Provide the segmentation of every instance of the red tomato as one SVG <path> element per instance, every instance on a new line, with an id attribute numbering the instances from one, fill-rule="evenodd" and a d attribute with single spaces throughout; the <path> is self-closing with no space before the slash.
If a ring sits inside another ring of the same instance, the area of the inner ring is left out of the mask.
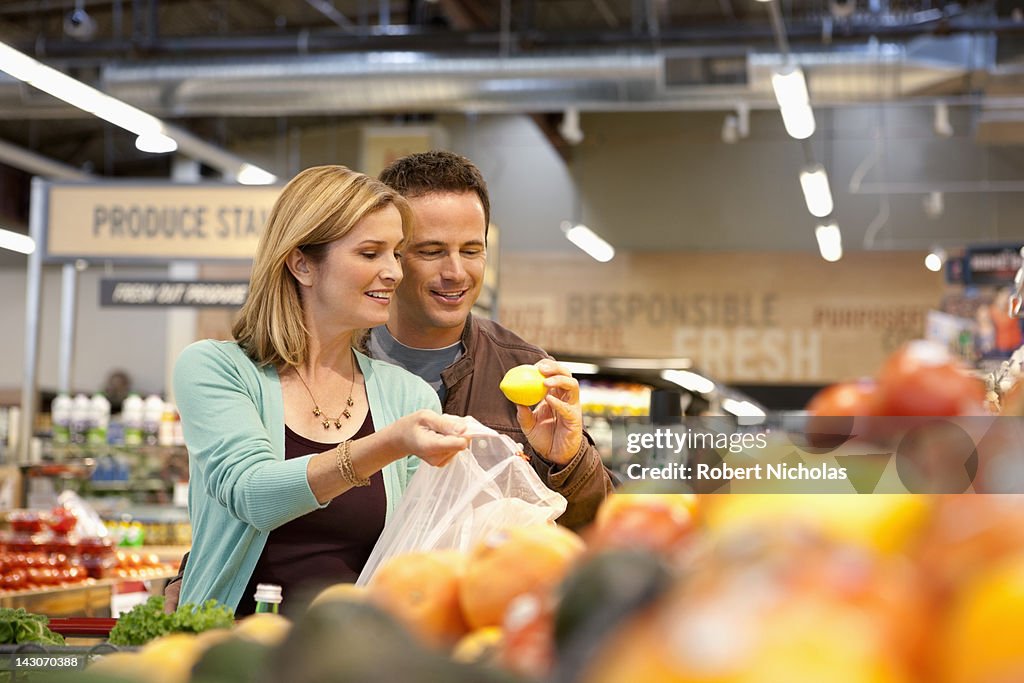
<path id="1" fill-rule="evenodd" d="M 916 341 L 906 344 L 888 358 L 882 368 L 878 382 L 881 401 L 882 414 L 893 416 L 946 416 L 984 414 L 982 404 L 985 394 L 984 383 L 979 379 L 968 375 L 966 371 L 948 352 L 943 346 L 932 342 Z"/>
<path id="2" fill-rule="evenodd" d="M 829 386 L 817 393 L 811 400 L 807 407 L 808 412 L 815 416 L 868 416 L 878 414 L 878 388 L 875 382 L 869 379 L 863 379 L 858 381 L 840 383 Z"/>

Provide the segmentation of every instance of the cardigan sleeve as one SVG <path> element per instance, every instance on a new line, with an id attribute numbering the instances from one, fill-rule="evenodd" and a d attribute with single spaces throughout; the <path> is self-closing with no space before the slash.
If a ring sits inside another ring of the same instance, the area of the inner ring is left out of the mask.
<path id="1" fill-rule="evenodd" d="M 182 422 L 182 428 L 193 465 L 200 470 L 190 478 L 202 486 L 202 492 L 224 507 L 233 516 L 262 531 L 269 531 L 320 506 L 309 486 L 306 471 L 310 455 L 287 460 L 276 452 L 257 403 L 261 399 L 256 365 L 243 369 L 215 342 L 198 342 L 186 348 L 179 357 L 174 370 L 175 397 Z"/>

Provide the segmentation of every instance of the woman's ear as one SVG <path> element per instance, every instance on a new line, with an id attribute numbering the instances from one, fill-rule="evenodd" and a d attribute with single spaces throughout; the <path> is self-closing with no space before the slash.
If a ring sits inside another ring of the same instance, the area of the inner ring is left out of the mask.
<path id="1" fill-rule="evenodd" d="M 301 285 L 308 286 L 312 286 L 312 268 L 310 260 L 307 257 L 299 248 L 294 248 L 288 255 L 286 259 L 286 263 L 289 270 L 295 278 Z"/>

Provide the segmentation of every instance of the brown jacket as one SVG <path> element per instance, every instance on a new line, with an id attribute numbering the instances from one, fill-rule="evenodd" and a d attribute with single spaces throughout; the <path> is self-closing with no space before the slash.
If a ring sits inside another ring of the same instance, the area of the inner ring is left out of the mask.
<path id="1" fill-rule="evenodd" d="M 498 387 L 507 370 L 520 364 L 532 364 L 549 355 L 541 349 L 526 342 L 512 332 L 490 320 L 469 316 L 461 339 L 466 352 L 453 364 L 442 372 L 442 380 L 447 390 L 443 408 L 446 413 L 473 417 L 486 426 L 510 437 L 525 448 L 534 468 L 548 487 L 564 496 L 568 501 L 567 510 L 557 521 L 564 526 L 577 529 L 592 521 L 599 504 L 612 489 L 611 480 L 589 435 L 585 431 L 580 451 L 567 465 L 559 467 L 545 460 L 531 448 L 517 420 L 515 406 L 503 396 Z"/>

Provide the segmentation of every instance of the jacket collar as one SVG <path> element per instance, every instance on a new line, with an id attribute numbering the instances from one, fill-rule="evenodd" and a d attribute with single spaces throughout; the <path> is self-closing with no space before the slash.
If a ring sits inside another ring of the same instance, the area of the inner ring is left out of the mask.
<path id="1" fill-rule="evenodd" d="M 442 371 L 442 381 L 446 387 L 451 387 L 467 376 L 472 374 L 477 340 L 476 325 L 471 313 L 467 318 L 461 338 L 464 350 L 464 354 L 449 367 Z"/>

